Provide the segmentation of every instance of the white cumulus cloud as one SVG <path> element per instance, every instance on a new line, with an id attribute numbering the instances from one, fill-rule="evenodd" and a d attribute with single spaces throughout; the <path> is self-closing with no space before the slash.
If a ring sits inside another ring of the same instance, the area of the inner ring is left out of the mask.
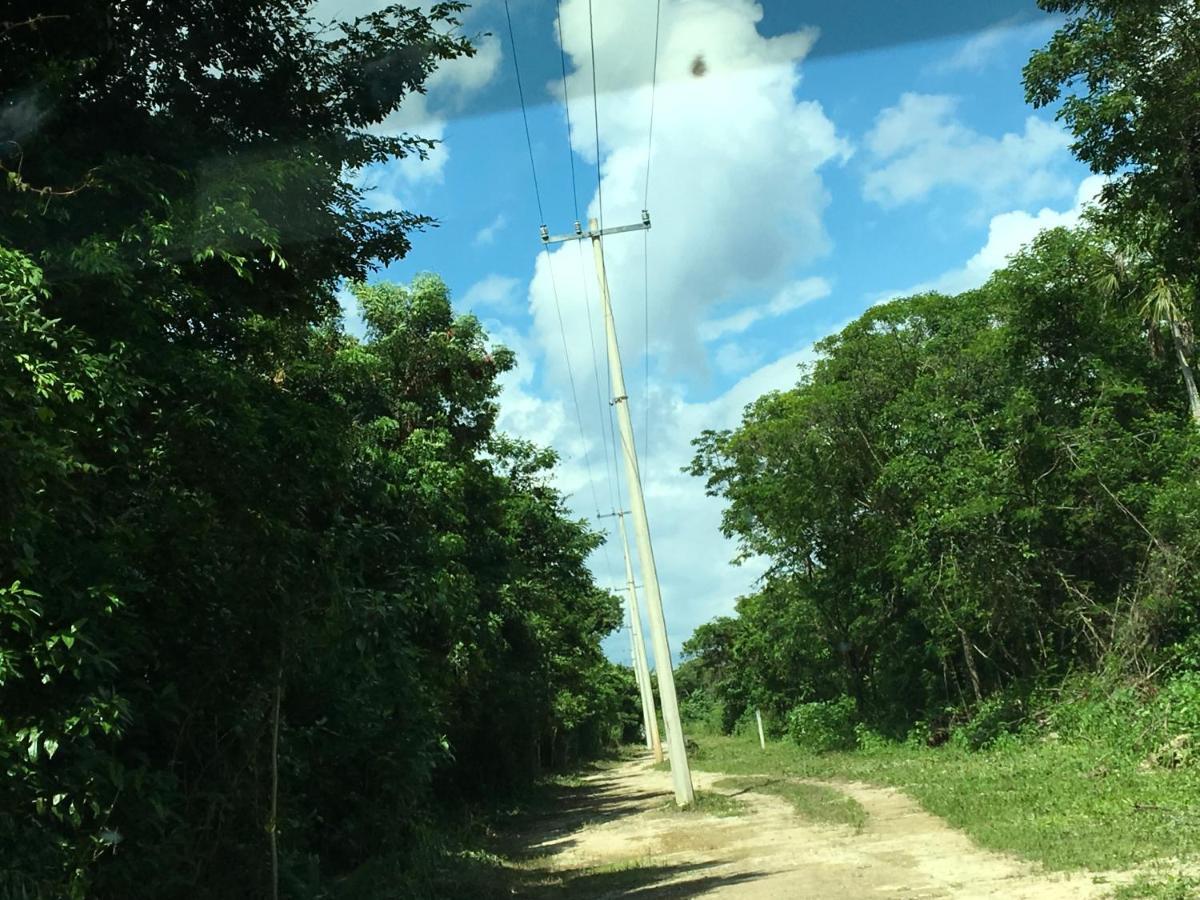
<path id="1" fill-rule="evenodd" d="M 795 334 L 792 343 L 775 348 L 775 358 L 711 399 L 694 396 L 710 366 L 704 342 L 738 334 L 766 317 L 780 316 L 828 292 L 825 281 L 795 274 L 831 250 L 822 217 L 829 201 L 820 169 L 849 159 L 851 148 L 816 101 L 804 98 L 801 64 L 818 36 L 811 28 L 767 38 L 758 31 L 762 8 L 750 0 L 663 0 L 649 196 L 644 200 L 656 4 L 633 0 L 609 0 L 593 7 L 604 224 L 611 227 L 639 222 L 644 202 L 653 220 L 652 230 L 605 238 L 605 255 L 668 623 L 675 650 L 697 624 L 731 610 L 735 597 L 750 590 L 762 563 L 731 567 L 735 548 L 719 531 L 721 503 L 705 495 L 702 481 L 680 472 L 693 456 L 690 441 L 706 428 L 735 426 L 743 406 L 765 390 L 792 385 L 817 333 Z M 564 453 L 560 483 L 577 486 L 572 506 L 588 516 L 621 503 L 623 474 L 609 444 L 609 387 L 591 246 L 565 244 L 537 256 L 529 289 L 530 340 L 543 360 L 542 378 L 505 385 L 505 426 L 534 428 Z M 585 160 L 596 161 L 587 1 L 564 0 L 559 31 L 568 60 L 573 149 Z M 754 353 L 726 345 L 714 363 L 727 373 L 755 365 Z M 601 579 L 623 583 L 619 546 L 592 559 Z M 559 321 L 560 310 L 585 436 L 571 401 Z M 641 353 L 646 345 L 655 361 L 653 388 L 646 395 Z M 554 234 L 570 230 L 570 210 L 546 223 Z M 643 307 L 644 247 L 649 251 L 648 307 Z M 593 191 L 586 214 L 600 217 L 600 194 Z M 597 489 L 595 499 L 586 484 L 589 463 Z M 561 85 L 551 84 L 550 94 L 561 100 Z"/>
<path id="2" fill-rule="evenodd" d="M 440 63 L 425 81 L 425 93 L 412 93 L 404 99 L 400 107 L 371 129 L 374 133 L 391 136 L 408 134 L 440 142 L 423 158 L 416 154 L 382 167 L 377 166 L 360 175 L 360 183 L 368 189 L 368 201 L 375 209 L 395 209 L 411 206 L 411 191 L 416 185 L 441 183 L 450 152 L 445 140 L 448 116 L 462 112 L 471 98 L 496 77 L 503 59 L 501 43 L 495 35 L 484 33 L 472 39 L 476 54 Z M 349 21 L 391 5 L 392 0 L 317 0 L 308 7 L 309 16 L 319 25 L 325 26 L 332 22 Z M 428 14 L 434 4 L 431 0 L 410 3 Z M 335 29 L 321 31 L 331 37 L 341 33 Z M 467 10 L 469 16 L 476 10 Z"/>
<path id="3" fill-rule="evenodd" d="M 794 267 L 822 256 L 830 247 L 821 216 L 829 200 L 818 171 L 823 165 L 846 158 L 850 150 L 818 103 L 800 98 L 800 63 L 817 36 L 810 29 L 768 38 L 757 31 L 762 9 L 747 0 L 664 0 L 648 207 L 654 224 L 644 241 L 649 253 L 649 341 L 667 367 L 677 372 L 702 372 L 706 365 L 698 326 L 717 305 L 735 303 L 748 292 L 775 291 L 791 280 Z M 605 226 L 638 223 L 643 205 L 651 92 L 648 76 L 653 56 L 654 5 L 635 0 L 612 0 L 594 9 Z M 587 0 L 565 0 L 560 31 L 573 70 L 568 78 L 574 149 L 585 158 L 595 159 Z M 643 237 L 635 233 L 605 239 L 605 253 L 622 345 L 628 352 L 643 345 Z M 570 346 L 587 348 L 585 287 L 595 293 L 590 248 L 584 247 L 582 273 L 576 247 L 567 245 L 550 252 Z M 531 286 L 531 310 L 544 347 L 559 342 L 549 259 L 541 256 Z M 600 214 L 598 193 L 587 207 L 592 217 Z M 550 231 L 566 231 L 570 222 L 553 221 Z M 698 57 L 704 60 L 703 75 L 692 75 Z"/>
<path id="4" fill-rule="evenodd" d="M 785 315 L 815 300 L 824 298 L 830 294 L 831 286 L 826 279 L 819 277 L 809 277 L 785 286 L 769 301 L 760 305 L 747 307 L 734 314 L 702 323 L 700 327 L 700 335 L 706 342 L 729 335 L 742 333 L 760 321 Z"/>
<path id="5" fill-rule="evenodd" d="M 448 145 L 444 142 L 448 115 L 461 111 L 472 95 L 490 82 L 498 72 L 502 59 L 501 44 L 494 35 L 485 35 L 476 42 L 474 56 L 455 59 L 441 63 L 426 80 L 426 93 L 409 95 L 398 109 L 371 130 L 384 135 L 411 134 L 440 142 L 422 159 L 418 156 L 407 157 L 387 169 L 404 183 L 413 184 L 424 181 L 441 182 L 449 153 Z"/>
<path id="6" fill-rule="evenodd" d="M 949 95 L 903 93 L 898 104 L 882 111 L 864 141 L 872 162 L 864 180 L 864 197 L 888 209 L 927 198 L 937 188 L 952 187 L 972 193 L 988 207 L 1002 201 L 1027 203 L 1066 193 L 1071 187 L 1061 168 L 1069 159 L 1070 138 L 1059 125 L 1029 115 L 1021 132 L 1009 132 L 998 138 L 983 134 L 962 123 L 955 115 L 958 101 Z"/>
<path id="7" fill-rule="evenodd" d="M 1027 245 L 1042 231 L 1057 227 L 1073 227 L 1079 223 L 1086 208 L 1096 200 L 1106 180 L 1101 176 L 1087 176 L 1077 187 L 1074 204 L 1062 211 L 1046 207 L 1032 213 L 1021 209 L 1005 212 L 990 218 L 986 243 L 961 266 L 948 271 L 933 279 L 899 292 L 889 292 L 884 299 L 890 299 L 930 291 L 953 294 L 978 287 L 985 283 L 992 273 L 1006 265 L 1011 256 Z"/>
<path id="8" fill-rule="evenodd" d="M 459 300 L 459 305 L 469 310 L 475 310 L 481 308 L 491 308 L 503 311 L 507 311 L 511 309 L 516 299 L 516 292 L 520 284 L 519 280 L 513 277 L 492 273 L 471 285 Z"/>
<path id="9" fill-rule="evenodd" d="M 496 215 L 489 223 L 477 231 L 473 239 L 473 243 L 477 246 L 488 245 L 493 243 L 498 232 L 508 224 L 508 217 L 502 212 Z"/>

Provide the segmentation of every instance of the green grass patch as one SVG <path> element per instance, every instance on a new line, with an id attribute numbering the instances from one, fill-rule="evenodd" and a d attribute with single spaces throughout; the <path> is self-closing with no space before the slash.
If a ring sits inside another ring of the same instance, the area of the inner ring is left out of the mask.
<path id="1" fill-rule="evenodd" d="M 1116 753 L 1103 742 L 1015 741 L 985 751 L 889 744 L 858 751 L 818 754 L 807 752 L 787 741 L 770 742 L 762 751 L 753 737 L 700 736 L 705 753 L 703 770 L 733 775 L 762 775 L 798 778 L 859 780 L 900 788 L 929 811 L 963 830 L 983 846 L 1039 861 L 1051 869 L 1125 869 L 1164 859 L 1189 861 L 1200 852 L 1200 766 L 1145 771 L 1139 768 L 1140 757 Z"/>
<path id="2" fill-rule="evenodd" d="M 606 896 L 618 896 L 638 889 L 654 881 L 656 867 L 650 857 L 635 859 L 630 859 L 602 865 L 576 869 L 558 870 L 548 867 L 525 867 L 529 874 L 506 887 L 507 892 L 516 890 L 526 897 L 574 896 L 581 897 Z"/>
<path id="3" fill-rule="evenodd" d="M 1200 880 L 1184 875 L 1172 875 L 1168 876 L 1144 876 L 1127 885 L 1117 888 L 1113 895 L 1114 900 L 1193 900 L 1200 895 Z"/>
<path id="4" fill-rule="evenodd" d="M 756 776 L 736 776 L 721 779 L 714 783 L 713 788 L 737 791 L 752 791 L 778 796 L 790 802 L 796 813 L 806 820 L 819 823 L 850 826 L 860 833 L 868 820 L 866 810 L 855 800 L 832 787 L 780 778 Z"/>
<path id="5" fill-rule="evenodd" d="M 675 802 L 674 798 L 670 798 L 663 804 L 662 809 L 679 815 L 704 814 L 721 817 L 725 817 L 745 815 L 750 811 L 748 804 L 737 798 L 723 793 L 708 791 L 694 791 L 695 801 L 685 807 L 679 807 Z"/>

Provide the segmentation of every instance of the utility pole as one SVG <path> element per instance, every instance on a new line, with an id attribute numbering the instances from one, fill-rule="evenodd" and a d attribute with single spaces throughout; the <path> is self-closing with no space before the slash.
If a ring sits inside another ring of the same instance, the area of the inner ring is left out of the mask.
<path id="1" fill-rule="evenodd" d="M 645 651 L 640 612 L 629 544 L 624 524 L 625 511 L 618 511 L 602 518 L 617 517 L 624 556 L 626 575 L 626 587 L 631 625 L 631 639 L 634 669 L 641 699 L 647 748 L 652 750 L 655 762 L 663 761 L 663 752 L 658 727 L 658 721 Z"/>
<path id="2" fill-rule="evenodd" d="M 664 759 L 658 726 L 658 717 L 653 694 L 642 632 L 641 618 L 628 541 L 624 525 L 624 512 L 618 514 L 618 523 L 623 546 L 627 585 L 631 617 L 632 636 L 634 644 L 635 664 L 641 684 L 643 708 L 648 746 L 652 750 L 655 763 L 660 762 Z"/>
<path id="3" fill-rule="evenodd" d="M 640 656 L 637 650 L 636 642 L 631 619 L 630 626 L 631 654 L 632 666 L 643 715 L 643 730 L 646 749 L 652 749 L 654 745 L 651 733 L 651 716 L 646 701 L 646 692 L 647 686 L 642 677 L 640 662 Z M 656 762 L 661 761 L 661 746 L 656 757 Z"/>
<path id="4" fill-rule="evenodd" d="M 544 225 L 541 232 L 544 243 L 589 237 L 592 243 L 604 315 L 613 404 L 616 408 L 637 547 L 643 575 L 662 711 L 668 739 L 668 750 L 677 806 L 688 806 L 694 802 L 694 793 L 679 712 L 659 583 L 650 535 L 616 331 L 603 256 L 602 235 L 649 229 L 650 225 L 649 213 L 643 209 L 641 224 L 600 229 L 595 219 L 590 219 L 586 236 L 576 222 L 575 234 L 551 239 Z"/>

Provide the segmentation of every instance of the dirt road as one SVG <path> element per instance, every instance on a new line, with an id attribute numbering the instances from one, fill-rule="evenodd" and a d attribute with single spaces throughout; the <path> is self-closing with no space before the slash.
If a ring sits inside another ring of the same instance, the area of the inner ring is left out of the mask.
<path id="1" fill-rule="evenodd" d="M 696 786 L 702 791 L 733 794 L 746 805 L 741 815 L 721 817 L 699 813 L 673 813 L 666 808 L 671 796 L 670 774 L 653 770 L 647 757 L 587 777 L 579 788 L 569 790 L 553 813 L 528 824 L 521 841 L 529 880 L 515 895 L 528 898 L 568 897 L 589 900 L 612 897 L 703 898 L 861 900 L 865 898 L 1050 900 L 1105 897 L 1113 890 L 1112 882 L 1099 876 L 1046 873 L 1031 864 L 982 849 L 898 792 L 857 783 L 832 785 L 858 801 L 868 813 L 863 830 L 806 822 L 785 799 L 753 790 L 721 791 L 712 787 L 720 774 L 694 772 Z"/>

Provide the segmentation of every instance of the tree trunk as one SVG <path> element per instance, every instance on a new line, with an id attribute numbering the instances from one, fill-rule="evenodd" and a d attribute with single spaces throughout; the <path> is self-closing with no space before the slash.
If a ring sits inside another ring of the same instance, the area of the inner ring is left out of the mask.
<path id="1" fill-rule="evenodd" d="M 975 662 L 973 649 L 969 638 L 965 630 L 960 627 L 958 629 L 962 644 L 965 662 L 970 678 L 976 704 L 981 704 L 982 700 L 981 684 Z"/>
<path id="2" fill-rule="evenodd" d="M 1195 375 L 1184 350 L 1185 343 L 1184 336 L 1180 327 L 1177 322 L 1171 322 L 1171 328 L 1177 360 L 1185 383 L 1190 413 L 1194 423 L 1200 428 L 1200 393 L 1197 389 Z"/>
<path id="3" fill-rule="evenodd" d="M 282 665 L 278 671 L 274 701 L 272 745 L 270 815 L 268 829 L 271 862 L 272 896 L 273 900 L 279 900 L 279 876 L 278 847 L 277 843 L 279 735 L 281 698 L 282 690 Z"/>

